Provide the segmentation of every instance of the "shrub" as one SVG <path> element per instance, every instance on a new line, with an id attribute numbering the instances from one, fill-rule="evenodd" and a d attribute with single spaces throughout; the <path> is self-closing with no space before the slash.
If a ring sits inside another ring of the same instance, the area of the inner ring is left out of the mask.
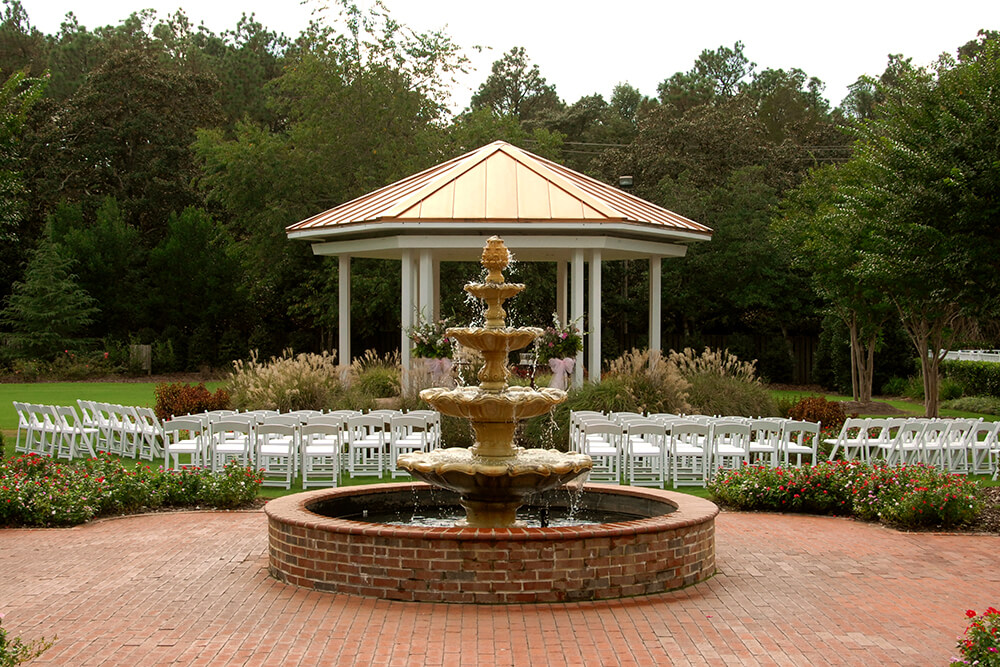
<path id="1" fill-rule="evenodd" d="M 773 468 L 766 466 L 747 466 L 733 470 L 720 470 L 708 488 L 719 501 L 738 509 L 845 514 L 904 528 L 951 527 L 973 523 L 982 508 L 981 493 L 977 483 L 962 477 L 945 473 L 926 465 L 893 466 L 871 465 L 853 461 L 829 461 L 800 468 Z"/>
<path id="2" fill-rule="evenodd" d="M 892 378 L 883 385 L 881 391 L 882 395 L 891 396 L 905 396 L 910 380 L 907 378 L 897 377 Z"/>
<path id="3" fill-rule="evenodd" d="M 945 401 L 958 399 L 965 393 L 963 385 L 954 379 L 947 377 L 941 377 L 939 381 L 938 392 L 940 401 Z"/>
<path id="4" fill-rule="evenodd" d="M 963 637 L 958 640 L 957 647 L 961 655 L 961 659 L 956 659 L 951 663 L 952 667 L 963 665 L 979 665 L 983 667 L 1000 667 L 1000 611 L 993 607 L 988 607 L 984 613 L 978 616 L 974 610 L 967 610 L 965 614 L 967 618 L 971 619 Z"/>
<path id="5" fill-rule="evenodd" d="M 1000 398 L 984 396 L 967 396 L 942 402 L 941 408 L 984 414 L 996 415 L 1000 415 Z"/>
<path id="6" fill-rule="evenodd" d="M 687 377 L 690 384 L 688 400 L 692 406 L 692 410 L 702 414 L 737 415 L 757 417 L 765 417 L 778 416 L 778 409 L 774 400 L 769 391 L 758 382 L 748 382 L 739 378 L 719 375 L 709 371 Z"/>
<path id="7" fill-rule="evenodd" d="M 155 471 L 143 464 L 129 470 L 117 457 L 101 454 L 94 458 L 72 463 L 59 463 L 46 456 L 26 455 L 0 464 L 0 526 L 66 526 L 79 524 L 101 515 L 129 513 L 167 506 L 207 506 L 221 508 L 237 507 L 249 503 L 256 495 L 262 479 L 258 471 L 231 464 L 218 474 L 205 469 L 192 468 L 181 471 Z"/>
<path id="8" fill-rule="evenodd" d="M 26 643 L 19 637 L 8 638 L 6 630 L 0 627 L 0 667 L 12 667 L 29 661 L 43 653 L 52 646 L 53 642 L 44 638 L 36 639 Z M 0 625 L 6 614 L 0 613 Z"/>
<path id="9" fill-rule="evenodd" d="M 291 350 L 285 350 L 280 357 L 273 357 L 266 363 L 259 363 L 257 353 L 252 352 L 249 361 L 238 360 L 234 362 L 234 370 L 228 378 L 228 385 L 232 407 L 243 410 L 271 409 L 283 412 L 302 409 L 331 409 L 344 394 L 344 389 L 340 381 L 340 370 L 334 362 L 335 356 L 329 353 L 292 355 Z"/>
<path id="10" fill-rule="evenodd" d="M 838 434 L 847 416 L 840 402 L 829 401 L 823 397 L 812 396 L 800 399 L 785 415 L 789 419 L 822 423 L 822 427 L 833 432 L 834 436 Z"/>
<path id="11" fill-rule="evenodd" d="M 949 360 L 941 362 L 940 368 L 943 376 L 955 381 L 964 387 L 966 393 L 971 395 L 990 396 L 1000 398 L 1000 364 L 981 361 L 956 361 Z"/>
<path id="12" fill-rule="evenodd" d="M 379 356 L 374 350 L 367 350 L 363 356 L 355 359 L 351 365 L 352 387 L 375 398 L 387 398 L 399 395 L 401 388 L 401 375 L 400 356 L 398 351 L 386 354 L 384 358 Z"/>
<path id="13" fill-rule="evenodd" d="M 228 408 L 230 404 L 230 394 L 224 389 L 219 389 L 214 393 L 210 392 L 203 383 L 193 386 L 187 383 L 161 383 L 156 386 L 155 391 L 156 402 L 154 407 L 154 411 L 159 419 L 164 420 L 174 416 L 197 413 Z"/>

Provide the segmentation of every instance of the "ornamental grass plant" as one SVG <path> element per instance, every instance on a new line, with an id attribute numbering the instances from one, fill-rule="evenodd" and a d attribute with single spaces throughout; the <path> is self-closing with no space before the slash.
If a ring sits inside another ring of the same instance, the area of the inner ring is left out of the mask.
<path id="1" fill-rule="evenodd" d="M 266 362 L 261 362 L 256 351 L 251 353 L 249 360 L 237 360 L 227 382 L 231 408 L 241 410 L 270 409 L 282 412 L 305 409 L 323 410 L 332 408 L 343 400 L 346 391 L 341 381 L 341 369 L 335 363 L 335 353 L 324 352 L 320 354 L 303 353 L 294 355 L 291 350 L 285 350 L 280 357 L 273 357 Z"/>
<path id="2" fill-rule="evenodd" d="M 351 386 L 375 398 L 388 398 L 400 395 L 401 387 L 401 363 L 400 354 L 398 350 L 380 356 L 375 350 L 369 349 L 360 357 L 355 358 L 350 366 Z"/>
<path id="3" fill-rule="evenodd" d="M 720 470 L 708 488 L 718 501 L 735 509 L 848 515 L 901 528 L 958 527 L 973 524 L 983 506 L 979 484 L 961 476 L 949 474 L 924 464 L 890 466 L 849 461 L 825 461 L 815 465 L 792 468 L 748 465 L 738 469 Z"/>

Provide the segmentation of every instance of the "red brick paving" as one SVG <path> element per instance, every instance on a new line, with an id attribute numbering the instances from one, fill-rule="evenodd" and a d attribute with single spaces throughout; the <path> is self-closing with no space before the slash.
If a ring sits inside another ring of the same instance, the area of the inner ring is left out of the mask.
<path id="1" fill-rule="evenodd" d="M 759 514 L 725 513 L 717 518 L 717 575 L 707 582 L 670 594 L 606 602 L 548 605 L 475 606 L 392 602 L 294 589 L 267 577 L 267 526 L 263 512 L 158 514 L 106 521 L 67 530 L 1 530 L 0 540 L 0 607 L 8 633 L 26 638 L 59 636 L 54 646 L 33 664 L 95 665 L 588 665 L 943 665 L 954 653 L 955 640 L 965 627 L 964 611 L 1000 604 L 1000 536 L 909 534 L 838 518 Z"/>

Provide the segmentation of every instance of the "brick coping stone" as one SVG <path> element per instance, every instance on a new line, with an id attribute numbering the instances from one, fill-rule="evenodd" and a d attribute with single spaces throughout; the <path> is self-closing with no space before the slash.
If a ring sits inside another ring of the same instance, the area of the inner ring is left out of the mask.
<path id="1" fill-rule="evenodd" d="M 505 603 L 562 602 L 619 598 L 662 593 L 705 581 L 715 573 L 715 518 L 719 511 L 714 503 L 694 496 L 661 490 L 625 486 L 587 484 L 585 493 L 613 494 L 666 504 L 675 508 L 671 513 L 631 521 L 572 527 L 488 529 L 448 527 L 413 527 L 361 522 L 322 516 L 307 509 L 313 504 L 348 496 L 371 496 L 430 488 L 424 483 L 407 484 L 381 484 L 325 489 L 295 494 L 272 500 L 265 507 L 269 525 L 269 573 L 280 581 L 308 589 L 395 600 L 488 604 Z"/>

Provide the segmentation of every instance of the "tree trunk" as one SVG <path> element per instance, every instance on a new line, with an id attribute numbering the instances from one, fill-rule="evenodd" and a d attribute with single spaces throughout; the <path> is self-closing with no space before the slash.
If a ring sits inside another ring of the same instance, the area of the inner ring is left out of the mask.
<path id="1" fill-rule="evenodd" d="M 857 320 L 856 316 L 853 312 L 847 321 L 850 337 L 850 352 L 851 370 L 852 392 L 852 398 L 855 402 L 859 402 L 859 384 L 858 380 L 859 374 L 859 369 L 858 364 L 860 352 L 859 345 Z"/>
<path id="2" fill-rule="evenodd" d="M 866 345 L 866 354 L 867 358 L 863 373 L 861 377 L 861 402 L 869 402 L 872 400 L 873 388 L 874 364 L 874 354 L 877 341 L 877 336 L 872 336 L 868 341 Z"/>

